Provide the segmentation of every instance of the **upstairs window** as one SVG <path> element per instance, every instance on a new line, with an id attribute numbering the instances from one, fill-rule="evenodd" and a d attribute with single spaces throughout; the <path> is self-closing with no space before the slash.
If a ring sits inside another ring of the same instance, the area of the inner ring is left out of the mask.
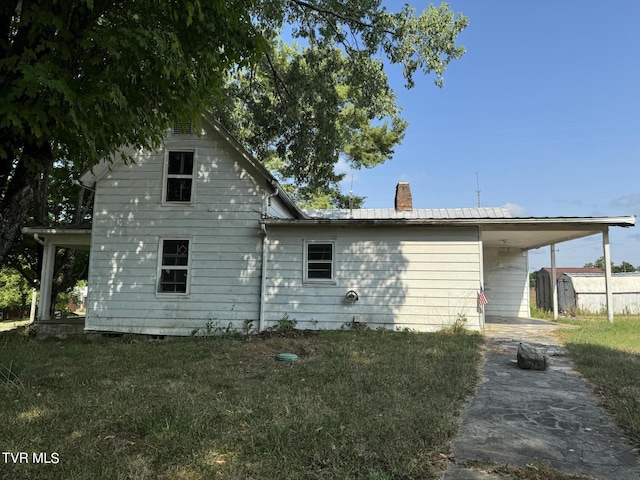
<path id="1" fill-rule="evenodd" d="M 335 269 L 334 258 L 334 252 L 335 242 L 315 241 L 307 241 L 305 244 L 305 281 L 310 282 L 330 282 L 334 280 Z"/>
<path id="2" fill-rule="evenodd" d="M 158 293 L 179 293 L 183 294 L 187 293 L 188 278 L 189 270 L 189 239 L 165 239 L 161 241 L 161 255 Z"/>
<path id="3" fill-rule="evenodd" d="M 192 201 L 193 191 L 194 151 L 170 151 L 168 154 L 166 174 L 165 202 L 179 202 L 188 203 Z"/>

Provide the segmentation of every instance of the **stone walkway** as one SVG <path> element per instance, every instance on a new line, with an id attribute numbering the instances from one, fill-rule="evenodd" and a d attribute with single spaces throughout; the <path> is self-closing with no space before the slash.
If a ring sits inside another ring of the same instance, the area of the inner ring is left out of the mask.
<path id="1" fill-rule="evenodd" d="M 537 319 L 512 319 L 494 318 L 485 325 L 485 334 L 489 339 L 483 369 L 484 379 L 476 394 L 467 404 L 463 413 L 460 435 L 453 442 L 455 462 L 444 474 L 443 480 L 506 479 L 511 478 L 465 467 L 465 462 L 476 460 L 499 464 L 525 465 L 537 462 L 547 462 L 554 468 L 569 473 L 607 480 L 639 480 L 640 476 L 637 452 L 623 440 L 622 433 L 615 427 L 611 418 L 597 403 L 584 381 L 574 370 L 565 352 L 551 333 L 557 325 Z M 521 370 L 516 363 L 517 346 L 521 341 L 545 348 L 552 357 L 550 368 L 546 371 Z"/>

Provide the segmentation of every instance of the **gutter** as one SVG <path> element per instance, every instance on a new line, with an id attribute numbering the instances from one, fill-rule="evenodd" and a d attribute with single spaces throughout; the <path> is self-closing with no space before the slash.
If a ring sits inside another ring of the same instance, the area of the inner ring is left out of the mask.
<path id="1" fill-rule="evenodd" d="M 636 217 L 634 215 L 621 217 L 539 217 L 517 218 L 479 218 L 419 219 L 330 219 L 326 218 L 314 219 L 264 219 L 262 223 L 266 225 L 281 226 L 317 226 L 321 225 L 342 226 L 400 226 L 423 225 L 448 226 L 476 226 L 504 228 L 506 226 L 522 227 L 522 229 L 533 228 L 538 228 L 542 226 L 557 226 L 560 231 L 563 227 L 570 228 L 583 227 L 587 229 L 604 226 L 613 226 L 630 227 L 636 225 Z"/>

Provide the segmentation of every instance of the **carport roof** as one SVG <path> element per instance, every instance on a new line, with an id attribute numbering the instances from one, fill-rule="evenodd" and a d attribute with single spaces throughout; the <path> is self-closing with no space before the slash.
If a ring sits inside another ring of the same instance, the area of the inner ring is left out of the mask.
<path id="1" fill-rule="evenodd" d="M 535 249 L 548 245 L 602 233 L 612 226 L 630 227 L 635 225 L 635 216 L 607 217 L 512 217 L 502 216 L 496 211 L 493 216 L 477 216 L 471 213 L 459 216 L 436 215 L 428 216 L 416 216 L 408 212 L 411 215 L 395 215 L 390 218 L 384 218 L 375 214 L 375 218 L 359 213 L 351 218 L 344 218 L 344 213 L 325 217 L 317 216 L 304 219 L 264 219 L 263 224 L 272 227 L 282 226 L 335 227 L 412 227 L 416 226 L 451 227 L 478 227 L 481 233 L 484 246 L 527 249 Z M 398 212 L 400 214 L 406 214 L 407 212 Z M 471 211 L 476 209 L 463 209 Z"/>
<path id="2" fill-rule="evenodd" d="M 37 241 L 66 248 L 71 248 L 81 250 L 89 250 L 91 244 L 92 226 L 89 224 L 82 225 L 53 227 L 23 227 L 22 233 L 28 235 L 33 235 Z"/>

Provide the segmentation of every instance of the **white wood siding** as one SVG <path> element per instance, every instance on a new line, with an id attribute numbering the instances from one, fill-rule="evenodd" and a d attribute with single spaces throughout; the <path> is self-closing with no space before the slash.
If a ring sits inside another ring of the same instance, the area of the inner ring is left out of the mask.
<path id="1" fill-rule="evenodd" d="M 530 317 L 529 296 L 528 253 L 520 249 L 485 247 L 483 251 L 484 265 L 484 283 L 485 293 L 489 302 L 485 307 L 485 315 L 492 316 Z"/>
<path id="2" fill-rule="evenodd" d="M 469 328 L 480 328 L 480 316 L 477 311 L 476 295 L 480 280 L 480 249 L 477 228 L 352 228 L 346 229 L 306 228 L 269 227 L 268 266 L 266 292 L 266 327 L 273 325 L 285 316 L 298 322 L 298 328 L 311 328 L 336 329 L 354 320 L 365 323 L 371 328 L 409 328 L 421 331 L 436 330 L 453 323 L 459 314 L 467 316 Z M 304 240 L 335 240 L 335 282 L 329 284 L 303 283 Z M 343 300 L 349 290 L 355 290 L 360 298 L 354 305 Z"/>
<path id="3" fill-rule="evenodd" d="M 259 184 L 243 165 L 248 165 L 214 130 L 207 130 L 201 138 L 189 135 L 170 135 L 161 151 L 138 156 L 134 165 L 115 165 L 113 170 L 100 179 L 96 187 L 86 329 L 155 334 L 189 335 L 194 328 L 203 328 L 210 322 L 225 328 L 231 321 L 236 328 L 242 328 L 245 320 L 250 320 L 257 327 L 260 292 L 261 266 L 261 249 L 260 220 L 265 198 L 270 190 Z M 158 257 L 161 239 L 174 237 L 191 239 L 189 290 L 187 295 L 157 294 Z M 165 150 L 195 149 L 195 187 L 193 204 L 162 204 Z M 275 200 L 273 209 L 280 210 L 280 204 Z"/>

